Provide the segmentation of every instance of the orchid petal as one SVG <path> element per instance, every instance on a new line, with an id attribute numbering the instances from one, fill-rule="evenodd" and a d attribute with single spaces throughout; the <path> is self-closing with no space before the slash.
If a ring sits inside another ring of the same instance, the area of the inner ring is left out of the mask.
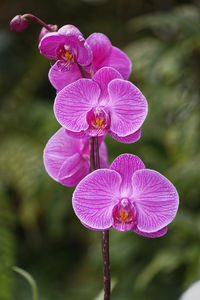
<path id="1" fill-rule="evenodd" d="M 93 80 L 99 84 L 101 91 L 100 99 L 99 100 L 101 104 L 101 105 L 105 104 L 109 101 L 108 96 L 109 98 L 108 91 L 108 84 L 114 79 L 122 79 L 122 77 L 120 73 L 114 69 L 109 67 L 105 67 L 96 72 L 96 73 L 92 79 Z"/>
<path id="2" fill-rule="evenodd" d="M 79 152 L 80 144 L 80 140 L 77 140 L 70 137 L 66 133 L 64 128 L 60 128 L 49 140 L 45 147 L 44 152 L 44 157 L 43 155 L 45 168 L 47 172 L 54 180 L 58 181 L 58 174 L 60 169 L 67 157 L 68 157 L 72 156 L 75 152 Z"/>
<path id="3" fill-rule="evenodd" d="M 176 214 L 178 207 L 178 194 L 175 188 L 171 182 L 165 177 L 159 173 L 153 170 L 146 169 L 144 170 L 139 170 L 134 173 L 132 179 L 133 193 L 132 195 L 134 203 L 136 206 L 138 215 L 137 218 L 137 226 L 140 231 L 149 232 L 154 232 L 159 230 L 168 225 L 174 218 Z"/>
<path id="4" fill-rule="evenodd" d="M 93 55 L 90 47 L 87 43 L 84 38 L 79 37 L 78 42 L 78 51 L 77 62 L 82 66 L 87 66 L 91 64 L 92 63 Z"/>
<path id="5" fill-rule="evenodd" d="M 78 67 L 77 64 L 73 64 L 73 65 L 70 70 L 63 70 L 57 65 L 60 63 L 56 62 L 51 68 L 49 72 L 49 79 L 51 83 L 57 90 L 57 92 L 58 92 L 66 86 L 76 81 L 81 78 L 82 78 L 82 76 Z"/>
<path id="6" fill-rule="evenodd" d="M 72 137 L 77 139 L 81 139 L 88 138 L 90 137 L 87 131 L 88 130 L 84 131 L 76 132 L 70 131 L 66 129 L 65 129 L 67 134 Z"/>
<path id="7" fill-rule="evenodd" d="M 67 36 L 74 36 L 79 37 L 77 36 L 82 36 L 82 34 L 79 30 L 78 28 L 73 25 L 69 24 L 62 26 L 58 31 L 59 34 Z"/>
<path id="8" fill-rule="evenodd" d="M 54 112 L 57 119 L 59 123 L 69 131 L 79 132 L 83 130 L 86 130 L 89 126 L 86 119 L 87 112 L 91 110 L 93 106 L 97 104 L 100 93 L 100 89 L 98 84 L 89 79 L 81 79 L 67 86 L 60 91 L 57 95 L 54 106 Z"/>
<path id="9" fill-rule="evenodd" d="M 88 229 L 96 231 L 102 231 L 105 229 L 99 228 L 98 229 L 87 226 L 86 224 L 82 223 L 82 225 L 83 225 Z M 109 226 L 111 227 L 105 230 L 113 229 L 112 228 L 112 226 Z"/>
<path id="10" fill-rule="evenodd" d="M 115 79 L 109 83 L 108 88 L 108 92 L 110 96 L 110 100 L 109 104 L 111 111 L 111 125 L 110 130 L 121 137 L 129 135 L 133 133 L 139 129 L 143 123 L 146 117 L 147 113 L 147 102 L 145 98 L 141 92 L 136 86 L 129 82 L 124 80 L 119 79 Z"/>
<path id="11" fill-rule="evenodd" d="M 92 51 L 93 55 L 93 67 L 95 73 L 99 69 L 99 64 L 109 55 L 111 51 L 112 45 L 110 41 L 107 36 L 101 33 L 92 33 L 86 40 L 86 41 L 89 45 Z"/>
<path id="12" fill-rule="evenodd" d="M 121 182 L 121 178 L 119 174 L 113 170 L 99 169 L 86 176 L 78 185 L 73 195 L 73 207 L 76 214 L 81 221 L 83 223 L 87 226 L 97 229 L 101 229 L 105 230 L 111 227 L 113 222 L 112 213 L 113 206 L 118 202 L 119 188 Z"/>
<path id="13" fill-rule="evenodd" d="M 106 67 L 107 66 L 112 67 L 118 71 L 123 77 L 126 81 L 129 77 L 131 72 L 132 67 L 132 63 L 126 54 L 118 48 L 113 46 L 109 56 L 106 57 L 105 60 L 103 60 L 101 64 L 99 64 L 98 68 Z"/>
<path id="14" fill-rule="evenodd" d="M 111 131 L 108 132 L 113 138 L 120 142 L 129 144 L 132 143 L 136 142 L 140 139 L 141 135 L 141 129 L 138 130 L 132 134 L 128 135 L 124 137 L 121 137 Z"/>
<path id="15" fill-rule="evenodd" d="M 46 34 L 41 40 L 39 44 L 40 53 L 47 58 L 51 60 L 57 60 L 57 51 L 60 45 L 65 44 L 66 44 L 67 40 L 66 36 L 58 34 L 58 32 L 53 32 Z"/>
<path id="16" fill-rule="evenodd" d="M 66 186 L 76 186 L 88 173 L 89 175 L 89 163 L 78 153 L 77 153 L 72 156 L 67 158 L 66 159 L 61 168 L 58 175 L 58 179 L 60 183 Z"/>
<path id="17" fill-rule="evenodd" d="M 140 231 L 137 227 L 132 229 L 133 231 L 142 236 L 152 238 L 156 238 L 161 237 L 167 233 L 167 226 L 155 232 L 151 232 L 149 233 Z"/>
<path id="18" fill-rule="evenodd" d="M 122 182 L 120 187 L 120 191 L 122 195 L 122 197 L 127 197 L 131 195 L 132 193 L 132 177 L 135 171 L 142 169 L 146 169 L 144 164 L 139 157 L 129 154 L 123 154 L 119 156 L 113 161 L 113 162 L 110 167 L 110 169 L 114 170 L 119 173 L 122 179 Z"/>

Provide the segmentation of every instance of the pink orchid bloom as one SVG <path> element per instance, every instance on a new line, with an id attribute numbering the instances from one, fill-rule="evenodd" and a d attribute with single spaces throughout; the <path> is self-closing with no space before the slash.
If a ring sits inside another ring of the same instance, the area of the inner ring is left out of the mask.
<path id="1" fill-rule="evenodd" d="M 55 60 L 57 61 L 51 69 L 49 75 L 50 81 L 56 88 L 60 89 L 60 85 L 64 86 L 60 83 L 63 81 L 63 73 L 68 76 L 66 80 L 66 84 L 68 84 L 82 77 L 82 76 L 77 64 L 81 66 L 87 66 L 91 64 L 92 60 L 92 52 L 90 47 L 85 40 L 82 34 L 75 26 L 71 25 L 65 25 L 55 32 L 51 32 L 44 35 L 42 39 L 40 40 L 39 47 L 41 54 L 51 60 Z"/>
<path id="2" fill-rule="evenodd" d="M 97 72 L 92 79 L 80 79 L 62 89 L 57 95 L 54 106 L 54 112 L 58 121 L 72 136 L 79 137 L 104 136 L 108 133 L 118 141 L 126 143 L 132 143 L 137 141 L 140 137 L 140 128 L 146 118 L 147 112 L 147 102 L 144 96 L 138 88 L 130 82 L 123 80 L 121 74 L 114 69 L 109 67 L 104 67 Z"/>
<path id="3" fill-rule="evenodd" d="M 92 58 L 92 54 L 91 49 L 83 37 L 82 33 L 75 26 L 71 25 L 65 25 L 55 32 L 51 32 L 45 35 L 41 40 L 39 44 L 39 47 L 41 54 L 51 60 L 58 60 L 58 62 L 63 68 L 70 69 L 71 64 L 75 62 L 82 66 L 87 66 L 91 64 Z"/>
<path id="4" fill-rule="evenodd" d="M 47 173 L 55 180 L 66 186 L 75 186 L 90 172 L 89 143 L 89 139 L 82 140 L 71 137 L 67 134 L 64 128 L 60 128 L 50 139 L 47 144 L 44 150 L 44 163 Z M 105 144 L 101 138 L 100 145 L 100 163 L 103 168 L 108 168 L 107 157 L 107 149 Z"/>
<path id="5" fill-rule="evenodd" d="M 131 73 L 132 64 L 129 58 L 124 52 L 117 48 L 113 46 L 107 36 L 101 33 L 92 33 L 86 40 L 87 45 L 90 46 L 93 56 L 92 63 L 89 65 L 83 68 L 87 77 L 90 78 L 100 69 L 103 67 L 112 67 L 118 71 L 126 81 Z M 82 78 L 80 71 L 76 63 L 71 67 L 70 72 L 65 69 L 61 70 L 58 63 L 57 63 L 52 66 L 49 72 L 49 79 L 53 86 L 59 91 L 66 86 L 71 83 L 81 78 Z"/>
<path id="6" fill-rule="evenodd" d="M 81 32 L 75 26 L 71 25 L 66 25 L 62 27 L 57 31 L 48 33 L 44 35 L 42 39 L 40 40 L 39 47 L 41 54 L 49 59 L 57 61 L 52 70 L 61 71 L 70 71 L 69 74 L 76 72 L 76 77 L 81 79 L 81 74 L 77 65 L 77 62 L 81 66 L 87 66 L 91 64 L 92 60 L 92 52 L 89 46 L 85 40 Z"/>
<path id="7" fill-rule="evenodd" d="M 99 169 L 86 176 L 78 185 L 75 190 L 73 196 L 73 207 L 77 216 L 84 225 L 89 228 L 95 230 L 106 230 L 113 228 L 119 231 L 125 231 L 132 230 L 141 235 L 148 237 L 159 237 L 163 235 L 167 232 L 167 226 L 175 217 L 177 212 L 179 199 L 177 191 L 171 182 L 165 177 L 156 171 L 145 168 L 143 162 L 136 156 L 129 154 L 124 154 L 116 158 L 109 169 Z"/>

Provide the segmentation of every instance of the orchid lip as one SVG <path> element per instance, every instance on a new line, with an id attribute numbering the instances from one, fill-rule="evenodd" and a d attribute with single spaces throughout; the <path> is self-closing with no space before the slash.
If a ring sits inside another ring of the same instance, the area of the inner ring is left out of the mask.
<path id="1" fill-rule="evenodd" d="M 101 136 L 106 134 L 107 133 L 110 126 L 110 117 L 109 113 L 103 108 L 101 107 L 98 107 L 94 108 L 87 113 L 87 120 L 89 127 L 89 131 L 90 135 L 95 136 Z"/>
<path id="2" fill-rule="evenodd" d="M 75 58 L 74 55 L 73 51 L 72 51 L 70 46 L 63 44 L 65 45 L 60 45 L 58 49 L 57 50 L 57 57 L 59 60 L 63 60 L 63 61 L 67 62 L 67 64 L 75 63 L 74 62 Z"/>
<path id="3" fill-rule="evenodd" d="M 113 226 L 116 230 L 121 231 L 126 231 L 131 229 L 136 226 L 137 222 L 137 216 L 135 207 L 128 198 L 121 198 L 123 199 L 119 200 L 118 204 L 114 206 L 113 211 L 112 213 L 114 222 L 113 221 Z"/>

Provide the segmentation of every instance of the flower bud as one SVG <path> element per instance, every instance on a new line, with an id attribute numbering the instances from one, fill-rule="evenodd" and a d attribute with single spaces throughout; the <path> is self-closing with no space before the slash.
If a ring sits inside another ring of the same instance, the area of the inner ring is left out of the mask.
<path id="1" fill-rule="evenodd" d="M 15 32 L 20 32 L 25 30 L 28 26 L 28 20 L 22 16 L 20 15 L 15 16 L 12 20 L 11 19 L 10 26 L 11 30 Z"/>
<path id="2" fill-rule="evenodd" d="M 42 28 L 39 35 L 39 43 L 40 41 L 46 34 L 50 32 L 50 31 L 49 31 L 44 27 L 42 27 Z M 48 24 L 48 26 L 53 30 L 51 31 L 56 31 L 55 32 L 58 30 L 58 26 L 56 25 Z"/>

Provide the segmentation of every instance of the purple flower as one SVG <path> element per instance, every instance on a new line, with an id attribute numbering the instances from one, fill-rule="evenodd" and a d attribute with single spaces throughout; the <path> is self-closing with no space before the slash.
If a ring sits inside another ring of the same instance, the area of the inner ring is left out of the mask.
<path id="1" fill-rule="evenodd" d="M 86 40 L 86 45 L 90 47 L 93 56 L 92 63 L 87 66 L 83 68 L 88 78 L 91 78 L 100 68 L 105 67 L 112 67 L 118 71 L 122 75 L 123 79 L 128 79 L 130 74 L 132 65 L 130 60 L 126 54 L 119 49 L 113 46 L 108 38 L 104 34 L 100 33 L 92 33 Z M 53 86 L 59 91 L 66 86 L 71 83 L 81 78 L 83 78 L 78 67 L 75 63 L 71 64 L 70 72 L 65 68 L 60 68 L 60 63 L 55 63 L 52 67 L 49 72 L 49 79 Z"/>
<path id="2" fill-rule="evenodd" d="M 79 139 L 75 139 L 67 134 L 64 128 L 60 128 L 50 139 L 47 144 L 44 150 L 44 163 L 47 173 L 55 180 L 66 186 L 75 186 L 90 172 L 89 161 L 89 139 L 85 139 L 83 140 Z M 100 163 L 103 168 L 108 168 L 107 157 L 107 151 L 105 143 L 101 139 L 100 144 Z"/>
<path id="3" fill-rule="evenodd" d="M 78 185 L 73 195 L 73 207 L 77 216 L 84 225 L 89 228 L 95 230 L 105 230 L 113 228 L 119 231 L 123 231 L 132 230 L 141 235 L 149 237 L 158 237 L 164 235 L 167 231 L 167 226 L 174 218 L 177 212 L 178 206 L 178 195 L 176 190 L 172 183 L 165 177 L 154 170 L 146 169 L 142 161 L 136 156 L 129 154 L 124 154 L 116 158 L 109 169 L 100 169 L 95 171 L 84 178 Z"/>
<path id="4" fill-rule="evenodd" d="M 49 79 L 52 84 L 58 91 L 67 85 L 83 77 L 82 76 L 77 63 L 81 66 L 87 66 L 91 64 L 92 60 L 92 50 L 83 37 L 82 33 L 73 25 L 65 25 L 56 32 L 46 34 L 40 42 L 39 47 L 41 54 L 49 59 L 58 61 L 52 66 L 49 72 Z"/>
<path id="5" fill-rule="evenodd" d="M 59 123 L 74 136 L 82 137 L 97 136 L 104 136 L 108 133 L 113 137 L 118 140 L 125 143 L 131 143 L 137 141 L 140 137 L 140 128 L 146 118 L 147 112 L 147 103 L 144 96 L 137 87 L 130 82 L 123 80 L 119 72 L 112 68 L 108 67 L 104 67 L 97 72 L 92 79 L 80 79 L 62 89 L 57 95 L 54 106 L 55 115 Z"/>
<path id="6" fill-rule="evenodd" d="M 56 32 L 51 32 L 44 36 L 40 42 L 39 47 L 41 54 L 51 60 L 58 60 L 58 62 L 62 68 L 70 69 L 71 64 L 76 62 L 82 66 L 87 66 L 91 64 L 92 58 L 92 53 L 90 47 L 86 42 L 82 34 L 75 26 L 71 25 L 66 25 L 62 27 Z"/>

